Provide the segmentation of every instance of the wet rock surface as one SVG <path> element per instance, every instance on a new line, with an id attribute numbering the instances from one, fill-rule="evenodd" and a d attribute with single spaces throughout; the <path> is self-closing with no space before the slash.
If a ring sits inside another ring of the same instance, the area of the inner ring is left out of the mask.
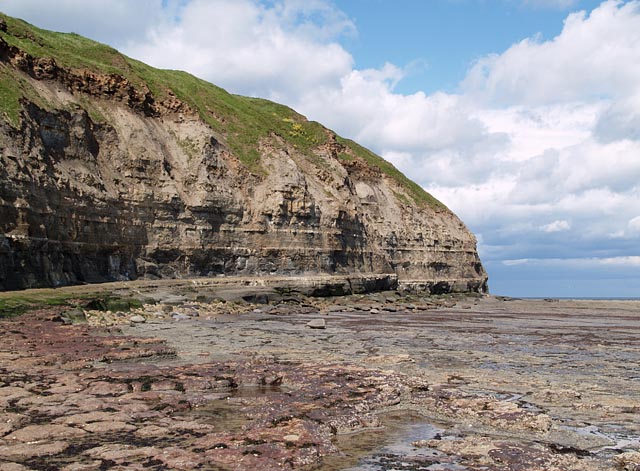
<path id="1" fill-rule="evenodd" d="M 0 470 L 245 469 L 456 470 L 637 470 L 640 445 L 640 376 L 640 302 L 523 301 L 481 297 L 423 297 L 388 293 L 320 299 L 293 296 L 263 305 L 240 302 L 178 302 L 150 304 L 131 313 L 85 314 L 86 321 L 70 324 L 61 321 L 61 308 L 47 309 L 0 321 Z M 308 328 L 322 319 L 325 329 Z M 138 315 L 146 322 L 130 321 Z"/>

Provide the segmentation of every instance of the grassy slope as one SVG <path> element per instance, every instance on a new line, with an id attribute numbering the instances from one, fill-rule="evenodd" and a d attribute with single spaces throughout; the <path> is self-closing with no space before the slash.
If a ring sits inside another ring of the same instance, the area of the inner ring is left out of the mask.
<path id="1" fill-rule="evenodd" d="M 221 88 L 181 71 L 157 69 L 127 57 L 110 47 L 85 38 L 73 33 L 58 33 L 37 28 L 23 21 L 0 13 L 0 17 L 6 21 L 8 33 L 0 32 L 0 36 L 9 44 L 16 46 L 35 57 L 53 57 L 59 66 L 123 75 L 136 86 L 147 86 L 158 100 L 162 100 L 170 91 L 197 111 L 205 122 L 224 136 L 228 145 L 244 164 L 254 171 L 260 172 L 258 145 L 261 140 L 276 134 L 305 154 L 328 140 L 327 132 L 320 124 L 310 121 L 290 108 L 267 100 L 230 94 Z M 9 67 L 0 63 L 0 106 L 10 123 L 17 127 L 19 118 L 20 98 L 25 97 L 40 105 L 45 105 L 28 83 Z M 445 208 L 442 204 L 405 176 L 385 160 L 350 140 L 341 139 L 341 143 L 350 149 L 350 154 L 361 157 L 370 164 L 379 168 L 401 185 L 417 204 Z"/>

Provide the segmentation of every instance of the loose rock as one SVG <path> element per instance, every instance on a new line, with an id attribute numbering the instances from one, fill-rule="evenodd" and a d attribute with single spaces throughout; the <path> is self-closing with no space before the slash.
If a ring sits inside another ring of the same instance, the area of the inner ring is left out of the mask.
<path id="1" fill-rule="evenodd" d="M 313 329 L 326 329 L 326 323 L 324 319 L 313 319 L 306 324 L 308 328 L 309 327 Z"/>

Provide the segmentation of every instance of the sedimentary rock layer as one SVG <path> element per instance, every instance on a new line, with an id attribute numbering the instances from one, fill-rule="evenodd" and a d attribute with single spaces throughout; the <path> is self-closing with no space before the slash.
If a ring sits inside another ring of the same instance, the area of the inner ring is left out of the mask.
<path id="1" fill-rule="evenodd" d="M 389 273 L 436 291 L 486 291 L 486 276 L 476 252 L 476 239 L 453 213 L 427 195 L 417 194 L 391 166 L 372 165 L 361 149 L 314 123 L 321 138 L 305 135 L 309 123 L 297 114 L 293 119 L 273 115 L 274 130 L 256 140 L 247 160 L 232 143 L 242 138 L 228 123 L 239 118 L 226 109 L 199 109 L 167 88 L 155 93 L 145 83 L 123 76 L 132 66 L 123 67 L 123 73 L 63 65 L 43 51 L 39 57 L 13 44 L 31 44 L 31 35 L 45 45 L 48 35 L 7 18 L 0 32 L 0 80 L 21 96 L 14 121 L 6 113 L 0 114 L 0 290 L 138 278 L 228 275 L 296 275 L 312 273 Z M 219 129 L 202 117 L 214 116 Z M 287 134 L 277 130 L 284 124 L 291 127 Z M 193 93 L 210 93 L 205 85 Z M 228 100 L 242 99 L 227 93 Z M 243 105 L 254 106 L 247 98 Z"/>

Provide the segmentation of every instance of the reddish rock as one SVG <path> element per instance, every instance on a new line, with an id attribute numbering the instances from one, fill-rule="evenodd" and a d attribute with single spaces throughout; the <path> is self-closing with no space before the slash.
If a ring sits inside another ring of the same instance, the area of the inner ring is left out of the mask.
<path id="1" fill-rule="evenodd" d="M 127 384 L 121 383 L 114 383 L 103 381 L 98 381 L 91 384 L 85 391 L 86 394 L 98 396 L 116 396 L 124 394 L 129 392 L 129 388 Z"/>
<path id="2" fill-rule="evenodd" d="M 127 421 L 130 418 L 126 414 L 100 411 L 70 415 L 58 418 L 53 420 L 52 423 L 56 424 L 75 425 L 83 425 L 95 422 Z"/>
<path id="3" fill-rule="evenodd" d="M 187 432 L 210 432 L 215 430 L 215 427 L 209 424 L 202 423 L 195 421 L 172 421 L 167 424 L 167 429 L 172 431 Z"/>
<path id="4" fill-rule="evenodd" d="M 45 425 L 32 425 L 19 429 L 3 438 L 7 441 L 14 441 L 31 443 L 61 439 L 79 438 L 87 433 L 81 429 L 62 425 L 43 424 Z"/>
<path id="5" fill-rule="evenodd" d="M 166 427 L 157 425 L 148 425 L 143 427 L 142 427 L 135 431 L 135 435 L 141 438 L 145 438 L 160 437 L 166 435 L 167 431 Z"/>
<path id="6" fill-rule="evenodd" d="M 11 402 L 20 399 L 32 396 L 33 394 L 22 387 L 8 386 L 6 387 L 0 387 L 0 407 L 7 408 Z"/>
<path id="7" fill-rule="evenodd" d="M 28 417 L 24 414 L 10 413 L 0 413 L 0 437 L 1 437 L 20 427 L 28 421 Z"/>
<path id="8" fill-rule="evenodd" d="M 192 470 L 201 466 L 204 462 L 204 457 L 200 454 L 196 453 L 176 447 L 168 447 L 161 450 L 151 458 L 158 460 L 171 469 L 182 470 Z"/>
<path id="9" fill-rule="evenodd" d="M 156 391 L 165 391 L 184 390 L 181 384 L 175 381 L 167 380 L 161 380 L 159 381 L 155 381 L 151 382 L 150 386 L 151 390 Z"/>
<path id="10" fill-rule="evenodd" d="M 136 427 L 132 425 L 125 422 L 117 421 L 108 421 L 104 422 L 94 422 L 84 425 L 83 428 L 86 432 L 96 433 L 130 432 L 136 430 Z"/>
<path id="11" fill-rule="evenodd" d="M 158 453 L 158 449 L 154 447 L 137 447 L 130 445 L 117 443 L 104 445 L 87 450 L 83 454 L 92 458 L 96 459 L 112 461 L 117 463 L 121 463 L 140 458 L 146 458 L 154 456 Z"/>
<path id="12" fill-rule="evenodd" d="M 93 461 L 86 463 L 73 463 L 66 466 L 62 467 L 60 471 L 95 471 L 99 470 L 103 463 L 100 459 L 99 461 Z"/>
<path id="13" fill-rule="evenodd" d="M 53 441 L 55 442 L 43 443 L 18 443 L 14 445 L 0 445 L 0 459 L 11 460 L 22 460 L 36 457 L 40 457 L 59 454 L 65 451 L 70 446 L 69 443 L 61 441 Z"/>

